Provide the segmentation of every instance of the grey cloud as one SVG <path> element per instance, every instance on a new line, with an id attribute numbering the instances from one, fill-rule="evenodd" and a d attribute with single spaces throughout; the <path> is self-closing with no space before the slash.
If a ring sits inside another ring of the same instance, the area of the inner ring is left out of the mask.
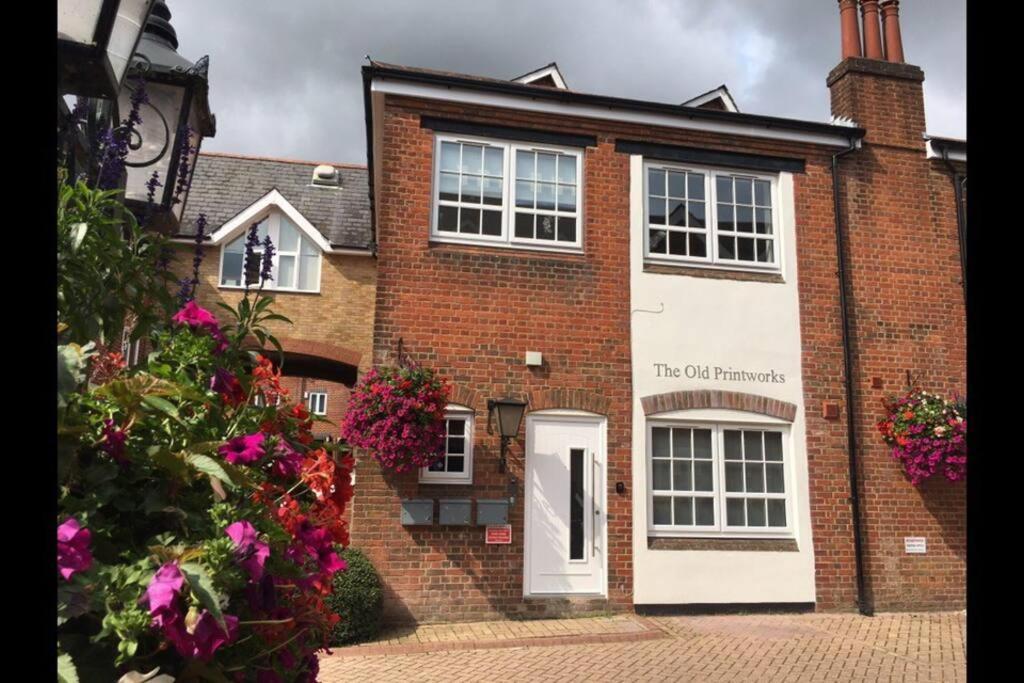
<path id="1" fill-rule="evenodd" d="M 332 0 L 168 0 L 183 55 L 193 59 L 210 54 L 211 103 L 218 117 L 218 133 L 203 149 L 316 160 L 365 162 L 365 138 L 360 71 L 366 53 L 382 61 L 497 77 L 510 78 L 556 60 L 573 90 L 677 103 L 725 82 L 745 112 L 827 121 L 830 103 L 824 77 L 839 60 L 839 24 L 836 0 L 565 0 L 556 3 L 537 0 L 383 0 L 361 2 Z M 926 108 L 930 133 L 955 137 L 966 136 L 966 3 L 958 0 L 903 0 L 900 7 L 906 59 L 924 68 Z"/>

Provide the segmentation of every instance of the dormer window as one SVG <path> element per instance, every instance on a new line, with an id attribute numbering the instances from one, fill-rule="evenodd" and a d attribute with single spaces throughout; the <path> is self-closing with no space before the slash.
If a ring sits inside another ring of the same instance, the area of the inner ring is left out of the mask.
<path id="1" fill-rule="evenodd" d="M 319 292 L 321 251 L 317 245 L 307 236 L 283 213 L 272 211 L 259 223 L 258 235 L 261 242 L 269 235 L 275 249 L 271 279 L 264 284 L 265 288 L 281 291 Z M 220 283 L 222 287 L 244 287 L 244 253 L 248 230 L 243 230 L 239 235 L 223 247 L 221 264 Z M 262 244 L 253 251 L 262 256 L 263 249 Z"/>

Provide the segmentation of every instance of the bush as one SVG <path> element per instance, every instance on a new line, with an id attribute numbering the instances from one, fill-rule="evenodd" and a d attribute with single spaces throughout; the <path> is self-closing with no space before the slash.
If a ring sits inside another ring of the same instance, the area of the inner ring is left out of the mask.
<path id="1" fill-rule="evenodd" d="M 380 579 L 369 559 L 358 549 L 348 548 L 339 553 L 347 564 L 347 569 L 334 575 L 333 580 L 333 593 L 326 598 L 327 606 L 341 617 L 331 633 L 331 645 L 342 645 L 375 639 L 379 631 L 382 612 L 382 592 Z"/>

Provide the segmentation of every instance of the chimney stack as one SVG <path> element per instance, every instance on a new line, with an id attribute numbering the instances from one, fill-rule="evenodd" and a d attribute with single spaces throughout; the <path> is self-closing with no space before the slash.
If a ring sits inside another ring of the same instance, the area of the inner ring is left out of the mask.
<path id="1" fill-rule="evenodd" d="M 879 5 L 879 0 L 860 0 L 863 25 L 864 47 L 864 58 L 880 60 L 884 59 L 880 26 Z"/>
<path id="2" fill-rule="evenodd" d="M 882 18 L 885 40 L 885 50 L 887 61 L 897 63 L 904 63 L 904 59 L 898 13 L 899 0 L 882 0 L 881 4 Z"/>
<path id="3" fill-rule="evenodd" d="M 856 8 L 857 0 L 839 0 L 841 24 L 842 59 L 861 56 L 861 41 Z"/>

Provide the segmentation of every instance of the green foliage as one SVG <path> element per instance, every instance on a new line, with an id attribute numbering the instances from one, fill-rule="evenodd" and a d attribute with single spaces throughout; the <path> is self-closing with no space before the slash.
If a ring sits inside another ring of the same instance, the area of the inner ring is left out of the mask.
<path id="1" fill-rule="evenodd" d="M 340 645 L 370 640 L 376 637 L 379 631 L 382 612 L 382 591 L 380 579 L 372 564 L 362 551 L 349 547 L 339 554 L 348 565 L 346 570 L 335 574 L 333 581 L 333 593 L 326 598 L 329 607 L 341 617 L 341 621 L 336 624 L 331 635 L 331 645 Z"/>

